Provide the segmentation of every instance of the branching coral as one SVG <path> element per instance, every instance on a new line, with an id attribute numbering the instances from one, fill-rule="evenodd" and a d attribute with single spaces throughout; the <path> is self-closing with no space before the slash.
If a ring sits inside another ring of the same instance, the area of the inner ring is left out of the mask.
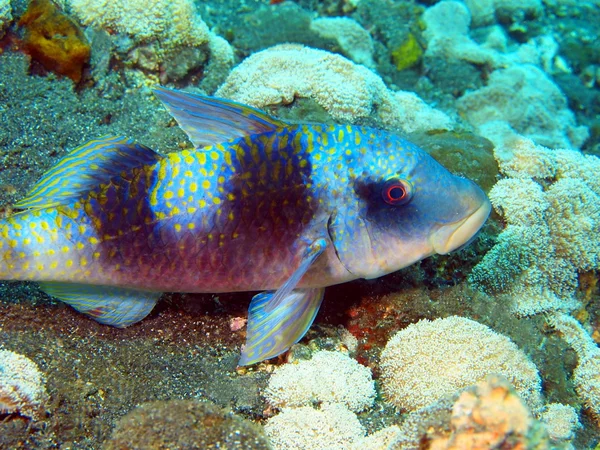
<path id="1" fill-rule="evenodd" d="M 519 315 L 531 315 L 546 311 L 573 310 L 579 306 L 574 297 L 578 272 L 600 268 L 600 183 L 596 175 L 600 169 L 600 159 L 576 151 L 564 150 L 553 151 L 534 144 L 531 140 L 516 136 L 501 126 L 487 134 L 496 144 L 495 152 L 502 172 L 510 177 L 499 181 L 489 194 L 493 206 L 506 220 L 507 226 L 500 236 L 496 245 L 473 271 L 469 281 L 489 291 L 504 291 L 513 298 L 513 311 Z"/>

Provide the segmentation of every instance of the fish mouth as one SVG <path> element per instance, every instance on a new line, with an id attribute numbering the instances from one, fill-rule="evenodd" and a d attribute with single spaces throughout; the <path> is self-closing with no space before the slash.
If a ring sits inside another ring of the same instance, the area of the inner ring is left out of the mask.
<path id="1" fill-rule="evenodd" d="M 463 247 L 472 240 L 488 218 L 491 210 L 491 203 L 487 200 L 482 203 L 478 209 L 468 216 L 456 222 L 442 226 L 431 235 L 430 241 L 436 253 L 442 255 L 447 254 L 459 248 Z"/>

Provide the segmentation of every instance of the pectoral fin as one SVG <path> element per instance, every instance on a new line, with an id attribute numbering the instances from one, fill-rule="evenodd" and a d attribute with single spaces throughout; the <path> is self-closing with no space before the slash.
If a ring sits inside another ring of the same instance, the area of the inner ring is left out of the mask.
<path id="1" fill-rule="evenodd" d="M 256 295 L 252 300 L 249 311 L 246 343 L 238 365 L 250 365 L 276 356 L 286 351 L 303 337 L 313 322 L 323 299 L 325 288 L 314 288 L 293 290 L 286 295 L 275 309 L 267 311 L 268 306 L 272 301 L 276 293 L 266 292 Z"/>
<path id="2" fill-rule="evenodd" d="M 43 291 L 65 302 L 78 311 L 91 317 L 101 323 L 121 328 L 131 325 L 141 320 L 151 312 L 162 293 L 143 291 L 125 288 L 79 284 L 45 282 L 39 284 Z"/>
<path id="3" fill-rule="evenodd" d="M 327 244 L 326 239 L 318 238 L 307 247 L 302 261 L 295 271 L 277 291 L 261 293 L 253 297 L 249 310 L 246 344 L 239 363 L 241 365 L 249 365 L 281 354 L 303 337 L 314 320 L 323 298 L 324 288 L 296 289 L 297 285 L 313 263 L 326 250 Z"/>

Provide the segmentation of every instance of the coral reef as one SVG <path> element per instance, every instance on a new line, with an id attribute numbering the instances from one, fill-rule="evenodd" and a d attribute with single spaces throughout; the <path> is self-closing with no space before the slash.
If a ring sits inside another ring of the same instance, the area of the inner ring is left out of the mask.
<path id="1" fill-rule="evenodd" d="M 352 411 L 360 412 L 372 405 L 375 397 L 375 390 L 374 383 L 371 378 L 371 371 L 343 353 L 328 351 L 319 351 L 313 355 L 312 359 L 286 364 L 276 369 L 264 394 L 269 404 L 277 408 L 295 407 L 326 403 L 337 403 L 342 404 Z"/>
<path id="2" fill-rule="evenodd" d="M 576 309 L 580 304 L 575 298 L 578 271 L 598 269 L 600 262 L 600 242 L 598 231 L 600 224 L 600 183 L 593 174 L 600 170 L 600 159 L 570 150 L 553 151 L 534 144 L 531 140 L 516 135 L 503 124 L 496 123 L 494 127 L 486 128 L 486 133 L 496 144 L 495 154 L 502 172 L 510 177 L 499 181 L 489 194 L 493 206 L 506 220 L 507 226 L 498 238 L 498 242 L 473 271 L 470 277 L 471 282 L 489 291 L 503 291 L 512 297 L 512 310 L 519 315 L 531 315 L 546 311 Z"/>
<path id="3" fill-rule="evenodd" d="M 573 374 L 573 381 L 578 395 L 599 424 L 600 422 L 600 349 L 587 332 L 576 319 L 568 315 L 559 313 L 555 313 L 549 316 L 548 321 L 549 325 L 555 328 L 562 335 L 564 340 L 574 349 L 577 354 L 578 362 Z"/>
<path id="4" fill-rule="evenodd" d="M 12 10 L 10 0 L 0 0 L 0 38 L 2 38 L 4 34 L 4 30 L 12 20 Z"/>
<path id="5" fill-rule="evenodd" d="M 90 46 L 85 36 L 74 21 L 59 10 L 51 0 L 31 0 L 28 9 L 19 21 L 19 25 L 26 29 L 23 41 L 23 49 L 36 61 L 42 64 L 46 69 L 68 77 L 76 83 L 81 80 L 83 69 L 90 60 Z"/>
<path id="6" fill-rule="evenodd" d="M 323 449 L 336 450 L 343 450 L 347 449 L 364 437 L 365 430 L 354 413 L 348 410 L 345 406 L 337 404 L 323 404 L 319 410 L 308 406 L 296 408 L 286 408 L 279 414 L 269 419 L 265 425 L 265 429 L 274 450 L 319 450 Z"/>
<path id="7" fill-rule="evenodd" d="M 213 404 L 191 400 L 170 400 L 145 403 L 137 407 L 120 419 L 110 439 L 103 444 L 103 450 L 131 449 L 144 448 L 150 449 L 219 448 L 225 448 L 233 450 L 253 449 L 262 450 L 271 448 L 260 427 Z"/>
<path id="8" fill-rule="evenodd" d="M 42 418 L 47 407 L 48 397 L 45 386 L 45 378 L 35 363 L 23 355 L 7 350 L 0 350 L 0 416 L 6 414 L 17 414 L 37 420 Z"/>
<path id="9" fill-rule="evenodd" d="M 432 440 L 429 448 L 434 449 L 460 450 L 467 449 L 532 449 L 541 450 L 550 448 L 547 433 L 542 424 L 535 420 L 531 412 L 514 390 L 510 383 L 503 378 L 491 374 L 475 386 L 463 391 L 453 405 L 450 421 L 451 430 L 448 437 L 444 436 Z"/>
<path id="10" fill-rule="evenodd" d="M 561 448 L 567 450 L 574 449 L 571 442 L 575 437 L 575 432 L 583 426 L 579 421 L 578 414 L 574 407 L 567 405 L 556 403 L 552 403 L 545 406 L 540 415 L 540 420 L 544 425 L 550 437 L 550 441 L 555 448 Z"/>
<path id="11" fill-rule="evenodd" d="M 253 54 L 233 70 L 225 82 L 217 91 L 216 95 L 234 100 L 267 110 L 276 105 L 289 105 L 303 98 L 312 99 L 326 111 L 335 121 L 356 122 L 372 117 L 386 127 L 395 127 L 407 132 L 418 130 L 447 129 L 451 128 L 451 120 L 443 113 L 428 106 L 412 92 L 393 92 L 387 89 L 381 78 L 363 66 L 357 65 L 338 55 L 297 45 L 288 44 L 278 46 Z"/>
<path id="12" fill-rule="evenodd" d="M 567 107 L 567 101 L 564 95 L 542 70 L 532 65 L 522 65 L 504 69 L 496 70 L 490 76 L 487 86 L 465 95 L 459 99 L 457 105 L 460 113 L 472 124 L 479 128 L 481 135 L 481 126 L 493 121 L 505 121 L 518 133 L 542 145 L 555 148 L 580 148 L 589 135 L 586 127 L 576 125 L 574 115 Z"/>
<path id="13" fill-rule="evenodd" d="M 222 80 L 233 63 L 233 51 L 227 42 L 210 31 L 205 23 L 197 13 L 191 0 L 178 0 L 173 2 L 161 0 L 144 1 L 140 0 L 124 2 L 116 0 L 91 1 L 87 0 L 69 0 L 70 6 L 84 24 L 104 29 L 121 35 L 117 47 L 118 52 L 126 63 L 141 70 L 156 75 L 163 82 L 181 80 L 195 71 L 203 70 L 203 77 L 207 79 L 205 88 L 212 92 Z M 133 79 L 140 76 L 132 74 Z"/>
<path id="14" fill-rule="evenodd" d="M 311 21 L 310 28 L 322 37 L 334 39 L 340 47 L 343 53 L 356 63 L 372 68 L 376 65 L 373 59 L 374 48 L 373 43 L 370 35 L 359 23 L 352 19 L 344 17 L 334 18 L 321 18 Z"/>
<path id="15" fill-rule="evenodd" d="M 508 338 L 475 321 L 455 316 L 443 319 L 423 320 L 400 331 L 392 337 L 381 354 L 381 380 L 383 393 L 388 401 L 399 409 L 412 411 L 424 407 L 483 379 L 488 374 L 495 373 L 504 375 L 516 387 L 517 391 L 535 411 L 541 406 L 541 381 L 537 369 L 524 353 Z"/>

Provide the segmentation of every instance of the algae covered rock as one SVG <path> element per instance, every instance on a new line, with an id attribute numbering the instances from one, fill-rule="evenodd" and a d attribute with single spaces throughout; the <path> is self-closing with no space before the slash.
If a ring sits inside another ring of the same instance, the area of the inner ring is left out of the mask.
<path id="1" fill-rule="evenodd" d="M 441 164 L 453 173 L 461 175 L 474 181 L 487 193 L 495 183 L 499 173 L 498 166 L 493 154 L 494 144 L 483 137 L 468 133 L 445 131 L 432 131 L 430 132 L 420 132 L 409 134 L 408 139 L 418 145 L 426 151 Z"/>
<path id="2" fill-rule="evenodd" d="M 213 404 L 192 400 L 170 400 L 145 403 L 131 411 L 118 422 L 111 438 L 104 443 L 103 450 L 150 448 L 186 449 L 197 448 L 255 449 L 259 450 L 270 448 L 261 428 L 257 425 Z"/>

